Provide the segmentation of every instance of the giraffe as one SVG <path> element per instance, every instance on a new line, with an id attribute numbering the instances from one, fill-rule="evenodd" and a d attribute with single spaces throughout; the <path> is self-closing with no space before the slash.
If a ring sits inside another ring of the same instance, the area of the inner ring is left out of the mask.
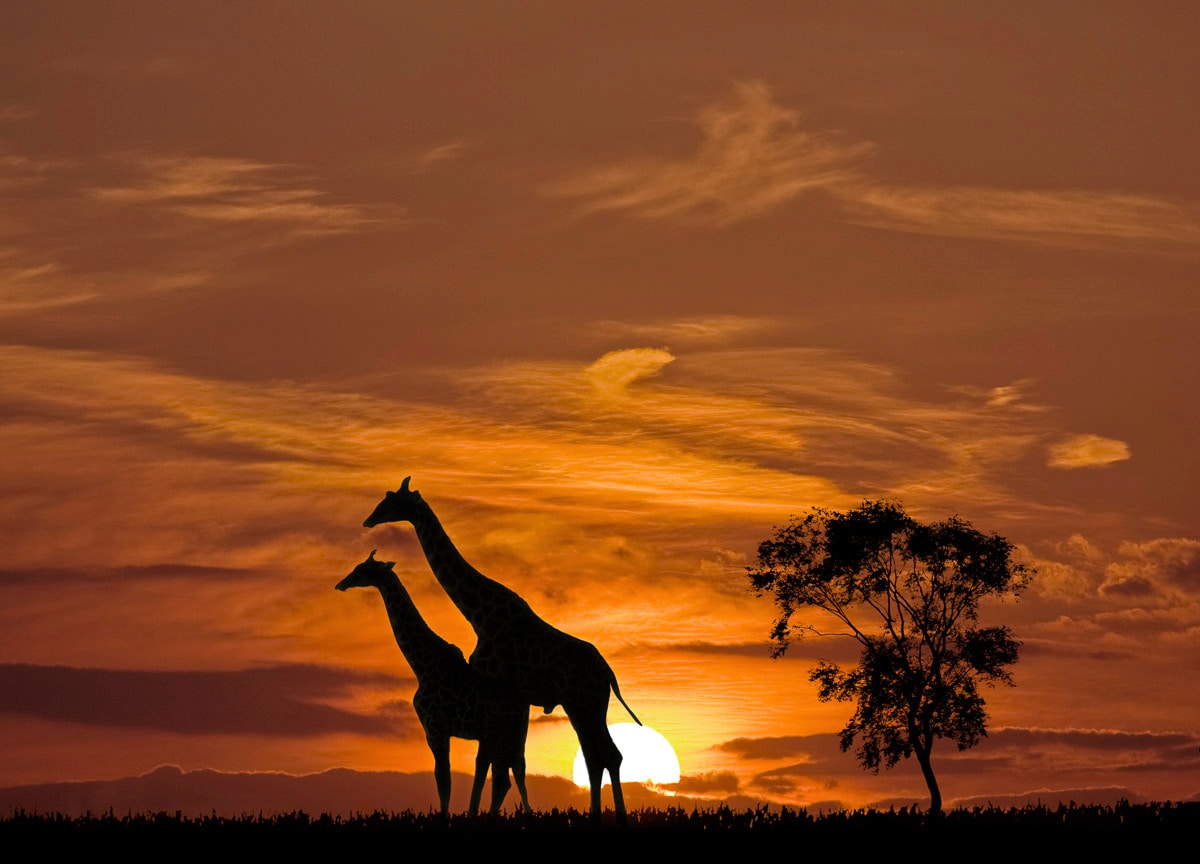
<path id="1" fill-rule="evenodd" d="M 600 822 L 602 772 L 609 771 L 618 826 L 628 825 L 619 774 L 622 756 L 606 728 L 610 688 L 637 724 L 642 724 L 621 696 L 615 675 L 595 646 L 552 627 L 532 611 L 527 602 L 507 587 L 481 574 L 463 558 L 420 493 L 409 488 L 411 477 L 406 477 L 397 491 L 388 493 L 362 525 L 367 528 L 390 522 L 411 522 L 434 576 L 472 626 L 478 639 L 469 664 L 488 676 L 509 683 L 527 704 L 540 706 L 548 715 L 561 703 L 577 735 L 586 762 L 591 790 L 591 818 L 595 824 Z"/>
<path id="2" fill-rule="evenodd" d="M 496 814 L 510 788 L 509 771 L 510 767 L 526 812 L 530 812 L 525 783 L 525 748 L 529 719 L 529 706 L 467 663 L 460 649 L 437 635 L 425 622 L 393 569 L 396 562 L 377 561 L 372 554 L 334 587 L 341 592 L 351 587 L 375 587 L 381 592 L 397 643 L 417 678 L 419 684 L 412 702 L 435 760 L 435 776 L 442 816 L 448 815 L 451 780 L 449 754 L 451 737 L 479 740 L 469 814 L 477 815 L 483 784 L 490 766 L 492 773 L 491 813 Z"/>

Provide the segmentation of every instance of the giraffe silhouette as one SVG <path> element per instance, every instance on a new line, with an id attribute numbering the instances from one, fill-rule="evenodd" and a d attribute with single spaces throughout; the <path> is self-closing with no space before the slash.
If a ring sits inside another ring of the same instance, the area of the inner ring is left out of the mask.
<path id="1" fill-rule="evenodd" d="M 419 682 L 412 702 L 435 760 L 435 778 L 443 816 L 448 813 L 451 787 L 450 737 L 479 740 L 469 812 L 472 817 L 477 814 L 484 781 L 490 767 L 492 774 L 491 814 L 496 814 L 510 788 L 509 773 L 510 767 L 526 812 L 530 811 L 525 784 L 525 748 L 529 719 L 529 705 L 513 695 L 510 690 L 468 665 L 460 649 L 437 635 L 424 620 L 394 570 L 395 563 L 375 560 L 375 551 L 335 586 L 340 592 L 352 587 L 376 587 L 381 593 L 397 643 Z"/>
<path id="2" fill-rule="evenodd" d="M 435 577 L 472 626 L 479 640 L 470 658 L 471 668 L 510 684 L 516 694 L 528 704 L 537 705 L 548 715 L 561 703 L 577 735 L 586 762 L 591 790 L 591 819 L 599 824 L 601 811 L 601 784 L 605 769 L 610 774 L 617 824 L 628 825 L 619 774 L 622 757 L 607 728 L 607 714 L 610 688 L 637 724 L 642 724 L 621 696 L 615 675 L 595 646 L 554 628 L 536 615 L 524 599 L 507 587 L 481 574 L 463 558 L 420 493 L 409 488 L 410 478 L 406 477 L 398 491 L 388 493 L 362 525 L 367 528 L 390 522 L 411 522 Z"/>

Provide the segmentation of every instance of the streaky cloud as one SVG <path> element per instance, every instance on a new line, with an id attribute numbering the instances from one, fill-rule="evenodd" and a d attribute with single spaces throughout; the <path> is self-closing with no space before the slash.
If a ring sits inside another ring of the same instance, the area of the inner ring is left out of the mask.
<path id="1" fill-rule="evenodd" d="M 841 186 L 836 190 L 851 222 L 879 228 L 944 236 L 1021 241 L 1053 246 L 1105 249 L 1120 241 L 1134 246 L 1153 242 L 1192 245 L 1200 241 L 1200 217 L 1193 208 L 1152 196 L 1088 190 L 1026 190 L 976 186 L 944 187 L 906 187 L 865 183 Z"/>
<path id="2" fill-rule="evenodd" d="M 691 347 L 724 345 L 786 328 L 787 324 L 778 318 L 731 315 L 716 315 L 669 320 L 645 322 L 608 320 L 594 322 L 588 326 L 587 331 L 608 338 L 617 338 L 627 341 L 655 341 L 665 345 Z"/>
<path id="3" fill-rule="evenodd" d="M 307 178 L 298 175 L 292 166 L 264 163 L 244 158 L 203 156 L 132 156 L 127 158 L 136 176 L 126 185 L 95 186 L 89 192 L 95 199 L 115 205 L 160 206 L 179 214 L 212 222 L 273 224 L 297 234 L 336 234 L 378 227 L 395 220 L 397 213 L 363 205 L 330 201 L 327 193 L 306 184 Z"/>
<path id="4" fill-rule="evenodd" d="M 0 586 L 36 583 L 59 585 L 67 585 L 75 583 L 91 583 L 143 581 L 157 580 L 236 581 L 240 582 L 277 576 L 271 570 L 233 567 L 195 565 L 171 562 L 157 564 L 89 567 L 60 567 L 6 568 L 0 569 Z"/>

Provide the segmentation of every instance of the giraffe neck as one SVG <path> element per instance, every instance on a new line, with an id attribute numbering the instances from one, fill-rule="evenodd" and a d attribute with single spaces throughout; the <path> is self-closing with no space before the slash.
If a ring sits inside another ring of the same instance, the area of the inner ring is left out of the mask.
<path id="1" fill-rule="evenodd" d="M 422 501 L 411 520 L 423 551 L 434 575 L 452 601 L 472 626 L 478 636 L 483 637 L 488 630 L 496 625 L 507 610 L 529 608 L 511 590 L 483 575 L 466 561 L 450 539 L 428 504 Z"/>
<path id="2" fill-rule="evenodd" d="M 462 659 L 462 654 L 459 649 L 436 634 L 425 622 L 399 578 L 393 575 L 378 586 L 383 598 L 396 641 L 419 682 L 423 675 L 441 665 L 448 657 Z"/>

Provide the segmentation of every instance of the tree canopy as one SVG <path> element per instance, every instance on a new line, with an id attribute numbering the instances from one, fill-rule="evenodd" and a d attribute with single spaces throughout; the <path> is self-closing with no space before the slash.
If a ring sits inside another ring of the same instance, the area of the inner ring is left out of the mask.
<path id="1" fill-rule="evenodd" d="M 988 596 L 1019 595 L 1035 571 L 1012 560 L 1013 545 L 999 535 L 982 533 L 956 517 L 926 525 L 912 519 L 899 504 L 875 501 L 843 513 L 818 508 L 780 528 L 759 546 L 756 566 L 747 569 L 755 592 L 772 595 L 780 612 L 771 632 L 775 656 L 782 655 L 791 641 L 806 634 L 852 636 L 862 647 L 859 664 L 847 669 L 825 659 L 809 672 L 821 700 L 856 702 L 854 714 L 840 734 L 844 752 L 857 744 L 856 756 L 867 770 L 889 767 L 915 754 L 929 789 L 931 810 L 941 810 L 941 794 L 929 759 L 935 740 L 946 737 L 964 751 L 986 734 L 987 713 L 978 685 L 1013 684 L 1008 668 L 1017 661 L 1020 644 L 1006 626 L 978 626 L 979 602 Z M 822 632 L 816 624 L 791 620 L 803 608 L 822 610 L 837 621 L 835 632 Z"/>

